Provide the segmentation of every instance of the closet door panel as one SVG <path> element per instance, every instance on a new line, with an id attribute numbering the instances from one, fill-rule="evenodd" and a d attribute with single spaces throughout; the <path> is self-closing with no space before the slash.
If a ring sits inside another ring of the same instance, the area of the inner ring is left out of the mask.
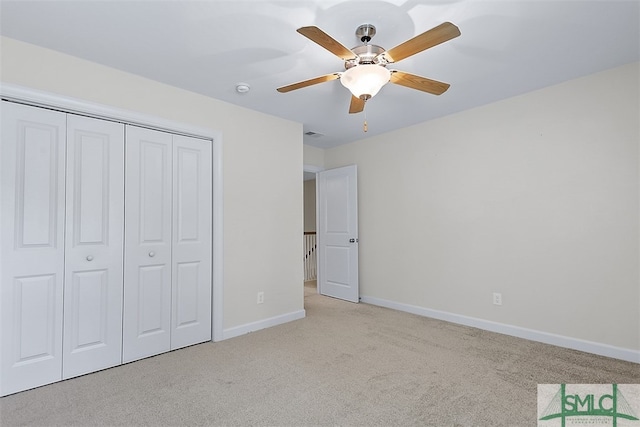
<path id="1" fill-rule="evenodd" d="M 172 160 L 172 136 L 166 133 L 132 126 L 126 126 L 126 209 L 124 322 L 123 335 L 123 361 L 127 362 L 170 350 L 171 308 L 171 213 L 172 193 L 171 182 Z"/>
<path id="2" fill-rule="evenodd" d="M 0 396 L 61 380 L 62 366 L 63 267 L 64 263 L 64 160 L 66 117 L 63 113 L 6 102 L 1 103 L 2 130 L 0 149 L 0 266 Z"/>
<path id="3" fill-rule="evenodd" d="M 122 348 L 123 250 L 124 216 L 124 125 L 98 119 L 69 115 L 67 131 L 67 172 L 65 281 L 64 348 L 63 378 L 69 378 L 120 364 Z"/>
<path id="4" fill-rule="evenodd" d="M 174 139 L 173 152 L 173 264 L 172 269 L 173 277 L 172 300 L 173 307 L 171 349 L 211 340 L 211 230 L 212 194 L 211 147 L 210 141 L 175 135 Z"/>

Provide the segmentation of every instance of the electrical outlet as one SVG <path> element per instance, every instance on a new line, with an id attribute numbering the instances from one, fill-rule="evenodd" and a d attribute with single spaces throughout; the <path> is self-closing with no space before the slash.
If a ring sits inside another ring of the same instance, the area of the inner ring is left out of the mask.
<path id="1" fill-rule="evenodd" d="M 501 293 L 493 293 L 493 304 L 496 305 L 502 305 L 502 297 Z"/>
<path id="2" fill-rule="evenodd" d="M 258 292 L 257 295 L 257 304 L 263 304 L 264 302 L 264 292 Z"/>

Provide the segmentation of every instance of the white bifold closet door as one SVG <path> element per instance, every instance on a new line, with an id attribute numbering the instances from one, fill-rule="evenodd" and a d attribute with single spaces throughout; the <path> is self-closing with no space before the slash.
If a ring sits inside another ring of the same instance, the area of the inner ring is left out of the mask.
<path id="1" fill-rule="evenodd" d="M 126 126 L 126 165 L 125 264 L 123 362 L 127 362 L 211 339 L 211 146 L 209 141 L 132 126 Z"/>
<path id="2" fill-rule="evenodd" d="M 35 107 L 2 102 L 1 180 L 2 184 L 0 298 L 1 311 L 0 394 L 4 395 L 116 365 L 121 363 L 122 333 L 124 174 L 124 125 L 106 121 L 77 116 Z"/>
<path id="3" fill-rule="evenodd" d="M 212 264 L 212 160 L 211 141 L 183 136 L 173 135 L 173 160 L 172 247 L 172 305 L 171 350 L 211 340 Z"/>
<path id="4" fill-rule="evenodd" d="M 64 254 L 65 140 L 66 114 L 11 103 L 1 102 L 2 136 L 0 147 L 0 333 L 0 396 L 61 380 Z"/>
<path id="5" fill-rule="evenodd" d="M 121 364 L 122 334 L 123 268 L 124 200 L 124 124 L 73 115 L 67 115 L 67 156 L 65 257 L 63 379 Z"/>

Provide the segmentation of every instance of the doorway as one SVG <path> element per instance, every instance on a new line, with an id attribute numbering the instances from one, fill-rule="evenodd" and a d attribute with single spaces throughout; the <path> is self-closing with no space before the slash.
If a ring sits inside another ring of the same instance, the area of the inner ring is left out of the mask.
<path id="1" fill-rule="evenodd" d="M 357 185 L 357 165 L 350 165 L 324 171 L 319 169 L 306 176 L 305 187 L 305 261 L 311 261 L 305 267 L 307 273 L 311 271 L 316 274 L 306 276 L 305 282 L 315 280 L 315 293 L 357 303 L 359 299 L 358 268 L 358 240 Z M 305 290 L 313 291 L 314 283 L 306 283 Z M 310 172 L 305 166 L 305 173 Z"/>
<path id="2" fill-rule="evenodd" d="M 303 190 L 303 213 L 304 217 L 303 224 L 303 243 L 304 277 L 303 281 L 304 289 L 304 297 L 318 293 L 317 278 L 317 241 L 316 237 L 317 225 L 316 217 L 317 213 L 316 173 L 323 169 L 316 167 L 308 166 L 304 165 Z"/>

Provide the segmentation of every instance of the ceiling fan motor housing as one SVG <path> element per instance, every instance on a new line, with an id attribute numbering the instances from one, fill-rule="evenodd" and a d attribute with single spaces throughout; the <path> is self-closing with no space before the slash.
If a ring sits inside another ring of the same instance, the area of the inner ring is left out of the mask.
<path id="1" fill-rule="evenodd" d="M 358 57 L 358 58 L 351 60 L 345 61 L 345 70 L 354 67 L 352 66 L 367 64 L 376 64 L 384 66 L 386 63 L 382 61 L 384 55 L 379 55 L 385 51 L 385 49 L 381 47 L 376 45 L 367 44 L 363 45 L 357 46 L 351 49 Z"/>

